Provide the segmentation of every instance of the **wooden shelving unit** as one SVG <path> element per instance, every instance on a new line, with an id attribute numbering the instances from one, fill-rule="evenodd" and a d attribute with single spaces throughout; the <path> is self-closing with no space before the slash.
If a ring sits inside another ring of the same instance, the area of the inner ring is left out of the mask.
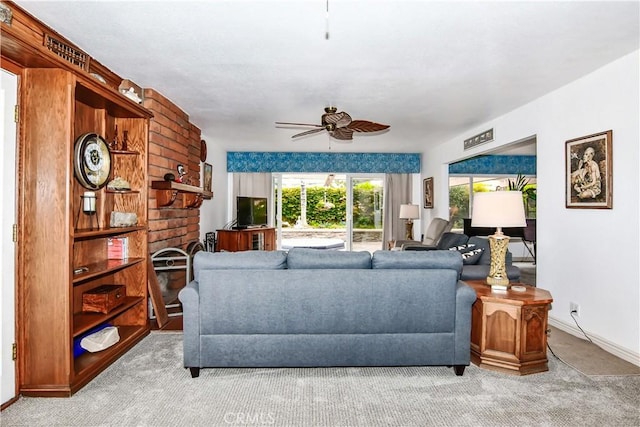
<path id="1" fill-rule="evenodd" d="M 45 396 L 69 396 L 86 384 L 149 333 L 147 279 L 148 245 L 147 241 L 148 197 L 147 146 L 150 112 L 100 82 L 64 68 L 26 68 L 23 74 L 21 86 L 22 124 L 24 142 L 21 162 L 29 177 L 21 181 L 21 192 L 24 198 L 24 207 L 21 212 L 20 286 L 18 290 L 18 321 L 21 325 L 18 338 L 19 388 L 22 395 Z M 119 175 L 131 184 L 131 190 L 97 190 L 96 214 L 93 219 L 81 212 L 82 195 L 86 190 L 74 176 L 74 145 L 77 137 L 91 131 L 108 140 L 116 128 L 128 131 L 129 150 L 112 150 L 110 180 Z M 120 284 L 126 287 L 125 302 L 106 314 L 82 312 L 82 294 L 104 284 Z M 106 324 L 117 325 L 120 341 L 106 350 L 74 356 L 74 340 L 96 327 Z M 127 237 L 129 259 L 107 259 L 107 240 L 113 237 Z M 110 216 L 113 211 L 135 213 L 139 222 L 134 227 L 109 228 Z M 74 275 L 78 267 L 86 267 L 87 271 Z"/>
<path id="2" fill-rule="evenodd" d="M 153 116 L 148 110 L 118 92 L 122 79 L 14 3 L 2 4 L 12 12 L 0 24 L 2 35 L 0 39 L 3 67 L 19 76 L 18 153 L 16 176 L 18 191 L 16 301 L 17 389 L 21 395 L 64 397 L 76 392 L 149 333 L 147 295 L 148 147 L 149 119 Z M 84 188 L 74 176 L 74 144 L 79 135 L 94 133 L 113 141 L 116 125 L 120 131 L 128 130 L 128 149 L 111 151 L 112 166 L 110 179 L 120 175 L 131 184 L 132 189 L 125 192 L 97 190 L 96 214 L 89 217 L 80 213 Z M 109 282 L 126 285 L 126 301 L 107 314 L 83 313 L 81 294 Z M 120 342 L 105 350 L 74 357 L 74 340 L 93 328 L 109 323 L 118 327 Z M 125 260 L 107 260 L 107 240 L 111 237 L 128 237 L 130 259 Z M 136 213 L 138 221 L 134 227 L 109 228 L 110 213 L 115 211 Z M 78 266 L 89 266 L 87 273 L 73 274 Z M 58 51 L 46 42 L 55 38 Z M 89 219 L 98 220 L 98 228 Z M 102 82 L 91 75 L 100 75 Z"/>

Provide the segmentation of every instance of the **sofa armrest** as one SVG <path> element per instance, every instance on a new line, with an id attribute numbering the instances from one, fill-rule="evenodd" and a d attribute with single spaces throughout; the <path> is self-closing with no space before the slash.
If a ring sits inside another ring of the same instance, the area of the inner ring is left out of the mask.
<path id="1" fill-rule="evenodd" d="M 475 291 L 463 281 L 458 281 L 456 287 L 456 304 L 455 327 L 455 344 L 453 365 L 469 365 L 470 361 L 471 316 L 472 306 L 476 300 L 477 296 Z"/>
<path id="2" fill-rule="evenodd" d="M 200 318 L 199 307 L 200 303 L 199 294 L 199 282 L 193 279 L 187 286 L 180 290 L 178 297 L 182 304 L 183 310 L 183 343 L 184 367 L 201 367 L 200 360 Z"/>

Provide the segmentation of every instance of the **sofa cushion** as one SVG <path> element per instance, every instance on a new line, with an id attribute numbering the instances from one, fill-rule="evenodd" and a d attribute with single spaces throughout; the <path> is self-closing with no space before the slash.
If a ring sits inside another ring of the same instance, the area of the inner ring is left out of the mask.
<path id="1" fill-rule="evenodd" d="M 289 250 L 287 257 L 287 267 L 290 269 L 371 269 L 371 254 L 366 251 L 352 252 L 315 249 L 305 248 L 293 248 Z"/>
<path id="2" fill-rule="evenodd" d="M 384 251 L 380 250 L 374 252 L 372 258 L 372 269 L 452 269 L 461 272 L 462 268 L 462 259 L 459 253 L 455 252 L 441 250 L 423 251 Z"/>
<path id="3" fill-rule="evenodd" d="M 283 251 L 253 251 L 231 252 L 211 252 L 199 251 L 194 256 L 193 262 L 194 274 L 194 278 L 199 281 L 200 273 L 203 270 L 272 270 L 287 269 L 287 253 Z"/>
<path id="4" fill-rule="evenodd" d="M 478 262 L 483 254 L 485 248 L 478 247 L 474 244 L 466 244 L 449 248 L 449 250 L 455 251 L 459 252 L 462 256 L 464 265 L 472 265 L 478 263 Z"/>
<path id="5" fill-rule="evenodd" d="M 469 280 L 485 280 L 489 274 L 490 269 L 489 265 L 479 264 L 474 265 L 465 265 L 462 272 L 460 279 L 464 281 Z M 507 265 L 506 270 L 507 276 L 511 282 L 516 282 L 520 280 L 521 273 L 519 267 L 512 265 Z"/>

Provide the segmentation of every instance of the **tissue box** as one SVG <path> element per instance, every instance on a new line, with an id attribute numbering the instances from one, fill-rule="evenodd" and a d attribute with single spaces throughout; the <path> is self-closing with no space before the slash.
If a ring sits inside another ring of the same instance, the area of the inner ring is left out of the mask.
<path id="1" fill-rule="evenodd" d="M 126 287 L 123 285 L 103 285 L 84 293 L 82 297 L 82 310 L 86 312 L 97 312 L 106 314 L 115 308 L 124 303 L 126 295 Z"/>

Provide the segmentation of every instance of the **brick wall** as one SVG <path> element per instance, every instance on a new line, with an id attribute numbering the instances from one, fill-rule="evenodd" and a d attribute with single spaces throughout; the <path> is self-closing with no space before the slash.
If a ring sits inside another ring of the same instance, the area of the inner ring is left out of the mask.
<path id="1" fill-rule="evenodd" d="M 200 187 L 200 148 L 201 132 L 199 128 L 190 123 L 188 115 L 166 98 L 153 89 L 144 89 L 144 97 L 143 106 L 153 112 L 154 116 L 150 121 L 148 165 L 149 169 L 149 181 L 163 180 L 166 173 L 172 173 L 177 176 L 176 166 L 181 163 L 187 171 L 185 183 Z M 183 209 L 182 195 L 178 194 L 176 201 L 169 207 L 157 207 L 156 190 L 149 188 L 149 253 L 169 247 L 175 247 L 186 250 L 189 243 L 199 240 L 199 225 L 200 213 L 199 209 Z"/>

